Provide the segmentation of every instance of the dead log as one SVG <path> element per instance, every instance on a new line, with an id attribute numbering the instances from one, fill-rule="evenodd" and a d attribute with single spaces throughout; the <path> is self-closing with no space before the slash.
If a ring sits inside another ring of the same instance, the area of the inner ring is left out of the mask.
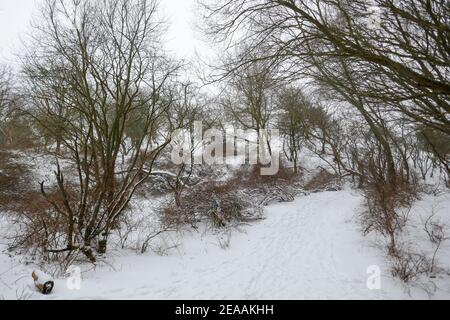
<path id="1" fill-rule="evenodd" d="M 32 273 L 32 278 L 34 279 L 34 283 L 36 287 L 41 293 L 45 295 L 50 294 L 54 286 L 54 281 L 52 277 L 42 271 L 34 270 Z"/>

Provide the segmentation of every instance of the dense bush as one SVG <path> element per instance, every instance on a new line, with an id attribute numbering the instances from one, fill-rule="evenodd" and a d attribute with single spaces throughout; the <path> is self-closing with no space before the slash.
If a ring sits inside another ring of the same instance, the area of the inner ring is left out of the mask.
<path id="1" fill-rule="evenodd" d="M 206 221 L 214 227 L 224 227 L 232 223 L 252 220 L 259 218 L 260 212 L 253 204 L 250 197 L 237 189 L 235 183 L 227 183 L 207 182 L 188 190 L 181 196 L 181 205 L 177 206 L 172 202 L 162 209 L 163 219 L 164 224 L 171 226 L 179 226 L 185 224 L 189 224 L 195 226 L 195 224 L 201 221 Z"/>
<path id="2" fill-rule="evenodd" d="M 298 180 L 298 175 L 282 165 L 277 174 L 272 176 L 260 176 L 261 167 L 257 165 L 252 166 L 246 165 L 235 171 L 232 177 L 226 181 L 208 181 L 187 189 L 183 192 L 178 206 L 172 201 L 161 209 L 164 223 L 168 225 L 178 225 L 189 224 L 194 225 L 200 221 L 205 220 L 215 227 L 223 227 L 232 224 L 261 218 L 262 207 L 273 202 L 279 202 L 292 201 L 296 193 L 301 189 Z"/>

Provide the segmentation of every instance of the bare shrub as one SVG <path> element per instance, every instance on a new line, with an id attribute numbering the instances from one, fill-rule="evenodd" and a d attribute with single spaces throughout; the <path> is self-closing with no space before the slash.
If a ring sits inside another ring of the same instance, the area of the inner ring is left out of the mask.
<path id="1" fill-rule="evenodd" d="M 292 170 L 284 165 L 280 160 L 278 172 L 273 175 L 261 175 L 261 168 L 264 167 L 260 164 L 252 165 L 245 165 L 240 168 L 234 172 L 234 175 L 231 180 L 236 183 L 244 187 L 254 187 L 262 184 L 265 185 L 288 185 L 294 183 L 297 178 L 300 177 L 300 174 L 292 172 Z"/>
<path id="2" fill-rule="evenodd" d="M 262 175 L 260 174 L 262 166 L 260 164 L 252 166 L 249 177 L 250 181 L 257 182 L 263 184 L 270 184 L 287 185 L 292 183 L 301 175 L 298 173 L 293 173 L 291 169 L 287 167 L 280 161 L 278 170 L 276 174 L 272 175 Z"/>
<path id="3" fill-rule="evenodd" d="M 0 136 L 0 145 L 2 149 L 8 150 L 24 150 L 32 148 L 39 146 L 39 143 L 34 131 L 29 122 L 21 115 L 15 114 L 13 118 L 9 119 L 8 121 L 3 124 L 2 130 L 5 137 L 3 139 L 4 143 L 1 142 L 2 138 Z"/>
<path id="4" fill-rule="evenodd" d="M 262 165 L 244 166 L 235 172 L 233 177 L 229 182 L 234 184 L 250 197 L 253 199 L 253 202 L 261 206 L 265 206 L 274 202 L 288 202 L 293 201 L 295 196 L 303 189 L 299 181 L 300 173 L 295 173 L 281 163 L 278 172 L 274 175 L 264 176 L 260 174 L 261 166 Z"/>
<path id="5" fill-rule="evenodd" d="M 171 202 L 161 209 L 163 223 L 167 226 L 178 226 L 188 224 L 194 226 L 201 221 L 206 221 L 216 228 L 224 227 L 234 222 L 238 222 L 247 221 L 255 218 L 252 213 L 253 204 L 245 196 L 245 194 L 238 191 L 235 184 L 231 182 L 226 183 L 212 182 L 208 182 L 187 190 L 181 197 L 180 207 Z"/>
<path id="6" fill-rule="evenodd" d="M 124 216 L 120 217 L 119 222 L 120 220 L 120 226 L 121 227 L 116 230 L 116 234 L 118 239 L 118 244 L 120 248 L 124 249 L 126 248 L 128 244 L 130 239 L 134 233 L 138 231 L 138 225 L 142 222 L 141 220 L 133 221 L 128 216 L 124 215 Z"/>
<path id="7" fill-rule="evenodd" d="M 372 231 L 378 232 L 384 236 L 388 236 L 390 240 L 389 249 L 389 253 L 393 255 L 396 251 L 396 237 L 406 224 L 408 216 L 407 214 L 403 214 L 398 210 L 402 208 L 408 212 L 412 204 L 413 199 L 417 199 L 417 191 L 415 187 L 407 184 L 393 186 L 389 184 L 379 182 L 372 185 L 368 185 L 364 191 L 366 209 L 361 215 L 360 220 L 364 229 L 364 234 L 368 234 Z"/>
<path id="8" fill-rule="evenodd" d="M 401 175 L 394 175 L 387 173 L 387 160 L 383 154 L 373 155 L 368 159 L 368 163 L 366 170 L 366 181 L 364 185 L 364 193 L 366 209 L 361 215 L 361 223 L 363 227 L 364 234 L 368 234 L 373 230 L 390 239 L 390 243 L 388 247 L 389 254 L 393 255 L 397 253 L 396 240 L 396 236 L 403 228 L 407 222 L 408 214 L 402 214 L 399 209 L 409 211 L 414 201 L 419 198 L 420 189 L 416 180 L 403 179 Z"/>
<path id="9" fill-rule="evenodd" d="M 424 230 L 427 234 L 430 241 L 434 246 L 434 250 L 430 264 L 430 268 L 429 272 L 432 277 L 434 276 L 433 274 L 436 268 L 436 256 L 443 242 L 450 239 L 450 237 L 446 236 L 444 228 L 446 226 L 438 221 L 433 219 L 435 215 L 435 211 L 427 219 L 424 224 Z"/>
<path id="10" fill-rule="evenodd" d="M 77 251 L 57 250 L 51 249 L 61 247 L 67 240 L 67 234 L 71 225 L 68 216 L 59 214 L 51 204 L 63 201 L 61 194 L 55 189 L 46 193 L 47 199 L 44 198 L 40 192 L 34 191 L 29 192 L 22 195 L 23 199 L 10 207 L 14 212 L 12 219 L 13 224 L 17 226 L 15 233 L 10 235 L 11 241 L 9 246 L 9 250 L 20 251 L 28 253 L 32 256 L 41 258 L 45 262 L 54 262 L 61 267 L 61 270 L 65 270 L 72 262 L 78 258 Z M 73 188 L 66 187 L 67 197 L 73 206 L 75 199 L 75 193 Z"/>
<path id="11" fill-rule="evenodd" d="M 336 191 L 340 189 L 339 182 L 339 176 L 331 173 L 324 169 L 321 169 L 318 173 L 311 178 L 305 185 L 305 190 L 313 192 L 326 191 Z"/>
<path id="12" fill-rule="evenodd" d="M 25 202 L 28 203 L 27 194 L 29 191 L 31 183 L 31 178 L 30 168 L 24 164 L 17 162 L 17 157 L 12 153 L 5 151 L 0 151 L 0 208 L 4 211 L 14 211 L 16 207 Z"/>
<path id="13" fill-rule="evenodd" d="M 405 282 L 408 282 L 414 279 L 421 274 L 428 272 L 430 268 L 429 262 L 424 255 L 419 254 L 410 252 L 405 250 L 399 250 L 395 254 L 390 255 L 391 265 L 391 272 L 393 276 L 399 278 Z"/>
<path id="14" fill-rule="evenodd" d="M 215 228 L 222 228 L 227 226 L 260 218 L 262 207 L 273 202 L 280 202 L 293 201 L 296 194 L 301 187 L 297 186 L 299 174 L 295 174 L 288 168 L 281 165 L 277 174 L 270 176 L 262 176 L 260 173 L 261 165 L 254 165 L 250 166 L 243 166 L 234 172 L 234 176 L 225 182 L 205 182 L 186 189 L 178 203 L 169 202 L 161 210 L 163 225 L 176 226 L 187 224 L 194 226 L 201 221 L 207 221 Z"/>
<path id="15" fill-rule="evenodd" d="M 139 246 L 139 251 L 142 255 L 148 251 L 150 245 L 150 241 L 163 233 L 170 231 L 172 230 L 168 228 L 160 230 L 159 231 L 147 234 L 145 236 L 142 240 Z M 159 255 L 164 255 L 164 249 L 163 247 L 159 247 L 154 251 Z"/>

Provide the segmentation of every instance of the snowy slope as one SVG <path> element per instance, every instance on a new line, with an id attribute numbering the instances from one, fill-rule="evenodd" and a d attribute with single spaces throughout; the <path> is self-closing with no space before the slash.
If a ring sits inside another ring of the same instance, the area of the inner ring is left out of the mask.
<path id="1" fill-rule="evenodd" d="M 362 237 L 355 222 L 355 214 L 359 209 L 362 196 L 352 191 L 318 193 L 299 198 L 291 203 L 278 204 L 267 207 L 265 220 L 245 227 L 245 232 L 232 232 L 229 248 L 224 249 L 219 246 L 217 237 L 209 233 L 195 233 L 183 236 L 181 246 L 166 256 L 159 256 L 154 254 L 140 255 L 125 253 L 115 257 L 111 267 L 104 266 L 83 274 L 83 279 L 80 290 L 68 290 L 64 279 L 57 280 L 54 293 L 47 297 L 34 293 L 33 299 L 48 299 L 393 299 L 428 298 L 423 289 L 403 285 L 400 281 L 390 277 L 383 255 L 379 249 L 371 246 L 369 239 Z M 378 265 L 382 271 L 381 290 L 369 290 L 366 285 L 368 276 L 367 268 L 372 265 Z M 15 291 L 0 285 L 2 294 L 7 298 L 15 299 Z M 450 298 L 450 290 L 438 290 L 433 298 Z M 16 288 L 31 281 L 25 275 L 16 284 Z"/>

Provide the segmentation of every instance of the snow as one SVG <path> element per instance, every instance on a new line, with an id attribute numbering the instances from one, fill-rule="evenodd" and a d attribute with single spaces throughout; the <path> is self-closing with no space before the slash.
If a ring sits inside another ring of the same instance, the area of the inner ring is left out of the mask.
<path id="1" fill-rule="evenodd" d="M 31 299 L 411 299 L 433 298 L 437 299 L 450 298 L 449 276 L 442 276 L 435 287 L 433 295 L 429 295 L 419 283 L 405 285 L 400 280 L 392 278 L 383 251 L 374 245 L 370 237 L 363 237 L 355 219 L 362 203 L 362 196 L 356 191 L 350 189 L 336 192 L 322 192 L 300 197 L 293 202 L 272 205 L 266 208 L 266 219 L 230 232 L 217 234 L 203 230 L 165 235 L 165 240 L 177 245 L 160 256 L 151 252 L 141 255 L 125 250 L 116 250 L 108 255 L 108 263 L 97 267 L 81 266 L 83 270 L 80 290 L 70 290 L 66 284 L 68 280 L 64 278 L 57 279 L 53 293 L 47 297 L 36 293 L 31 286 L 31 269 L 21 264 L 11 268 L 12 262 L 4 253 L 0 255 L 0 295 L 7 299 L 16 299 L 19 291 L 31 295 Z M 371 266 L 377 266 L 381 271 L 381 286 L 379 290 L 370 290 L 366 284 Z M 420 202 L 420 207 L 432 205 L 431 197 Z M 448 243 L 439 256 L 449 256 Z M 445 209 L 449 199 L 445 197 L 439 200 Z"/>

